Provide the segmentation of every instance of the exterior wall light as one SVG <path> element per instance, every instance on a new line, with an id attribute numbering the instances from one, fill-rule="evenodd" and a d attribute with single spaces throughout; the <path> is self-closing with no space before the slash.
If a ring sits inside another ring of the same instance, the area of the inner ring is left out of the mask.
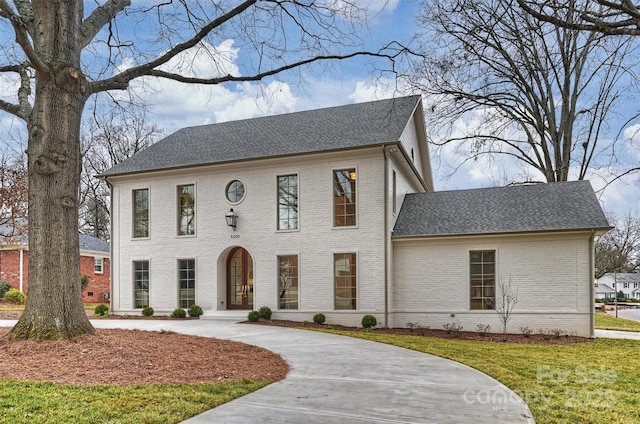
<path id="1" fill-rule="evenodd" d="M 235 232 L 237 224 L 238 219 L 238 215 L 232 208 L 225 214 L 225 218 L 228 226 L 232 227 Z"/>

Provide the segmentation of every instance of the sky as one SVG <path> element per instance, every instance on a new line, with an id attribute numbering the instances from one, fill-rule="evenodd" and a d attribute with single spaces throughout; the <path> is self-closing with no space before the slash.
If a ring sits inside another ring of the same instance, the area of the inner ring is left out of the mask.
<path id="1" fill-rule="evenodd" d="M 133 82 L 130 89 L 148 106 L 148 119 L 159 124 L 168 134 L 182 127 L 206 124 L 368 101 L 411 93 L 402 89 L 395 81 L 373 74 L 370 60 L 351 60 L 329 64 L 325 67 L 316 67 L 308 71 L 294 72 L 260 82 L 250 82 L 212 86 L 187 85 L 162 79 L 147 78 Z M 505 173 L 521 172 L 518 165 L 506 160 L 491 162 L 482 159 L 459 166 L 462 157 L 454 148 L 440 149 L 433 162 L 435 190 L 463 189 L 502 185 L 510 181 Z M 418 31 L 416 19 L 420 2 L 416 0 L 360 0 L 358 4 L 367 5 L 370 19 L 360 35 L 370 47 L 380 45 L 391 39 L 406 42 Z M 595 175 L 589 178 L 606 212 L 622 215 L 630 211 L 640 213 L 640 171 L 606 186 L 606 180 Z M 230 38 L 221 40 L 213 48 L 224 55 L 224 61 L 213 71 L 205 55 L 191 51 L 182 57 L 183 63 L 188 63 L 193 75 L 209 75 L 213 72 L 241 73 L 242 42 Z M 640 140 L 621 145 L 621 154 L 637 159 L 636 163 L 640 164 Z M 0 130 L 17 125 L 0 114 Z M 120 70 L 130 66 L 136 59 L 124 57 L 120 65 Z M 165 69 L 174 69 L 181 64 L 175 61 L 168 63 Z M 0 83 L 0 99 L 7 88 Z M 431 133 L 427 119 L 426 130 L 433 138 L 438 136 Z M 630 136 L 639 127 L 626 129 Z M 431 100 L 424 98 L 425 105 Z M 116 92 L 115 97 L 124 95 Z"/>

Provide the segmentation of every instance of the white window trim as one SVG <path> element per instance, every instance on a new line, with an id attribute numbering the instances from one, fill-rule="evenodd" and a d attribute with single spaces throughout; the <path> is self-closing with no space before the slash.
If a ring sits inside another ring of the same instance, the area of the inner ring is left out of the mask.
<path id="1" fill-rule="evenodd" d="M 149 240 L 151 237 L 151 190 L 149 186 L 143 187 L 132 188 L 130 193 L 131 203 L 131 208 L 130 212 L 131 216 L 131 229 L 130 234 L 131 240 L 135 241 L 140 240 Z M 133 192 L 139 190 L 148 190 L 148 235 L 144 237 L 135 237 L 135 198 Z"/>
<path id="2" fill-rule="evenodd" d="M 198 214 L 198 201 L 197 186 L 196 182 L 186 182 L 188 183 L 176 184 L 176 191 L 175 189 L 176 197 L 176 237 L 181 238 L 192 238 L 197 236 Z M 180 235 L 179 232 L 180 225 L 179 221 L 181 216 L 180 215 L 180 194 L 178 188 L 183 186 L 187 186 L 192 184 L 194 187 L 194 234 L 188 234 Z"/>
<path id="3" fill-rule="evenodd" d="M 360 222 L 359 212 L 360 208 L 360 196 L 359 177 L 360 173 L 358 165 L 346 165 L 344 166 L 336 167 L 331 170 L 330 181 L 331 179 L 331 189 L 330 193 L 331 197 L 330 203 L 332 210 L 332 220 L 331 225 L 332 229 L 337 230 L 358 229 Z M 350 226 L 336 226 L 335 194 L 334 190 L 335 188 L 333 176 L 336 171 L 343 171 L 348 169 L 354 169 L 356 174 L 355 186 L 356 192 L 356 208 L 355 213 L 356 225 Z"/>
<path id="4" fill-rule="evenodd" d="M 275 213 L 276 223 L 276 232 L 288 233 L 293 232 L 299 232 L 301 228 L 301 218 L 300 195 L 301 191 L 300 184 L 300 174 L 298 170 L 293 172 L 283 172 L 275 174 L 276 186 L 276 209 Z M 297 217 L 298 223 L 297 228 L 293 229 L 279 229 L 279 191 L 278 178 L 286 176 L 293 176 L 294 174 L 297 178 L 297 183 L 298 197 L 297 201 L 298 211 L 297 210 L 298 215 Z"/>
<path id="5" fill-rule="evenodd" d="M 94 257 L 94 274 L 104 274 L 104 257 Z M 101 270 L 97 271 L 97 261 L 99 261 L 100 265 L 100 269 Z"/>

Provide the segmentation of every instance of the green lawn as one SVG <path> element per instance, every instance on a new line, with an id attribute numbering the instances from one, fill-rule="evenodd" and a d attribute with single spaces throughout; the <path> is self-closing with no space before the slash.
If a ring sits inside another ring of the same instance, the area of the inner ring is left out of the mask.
<path id="1" fill-rule="evenodd" d="M 640 342 L 628 340 L 598 339 L 594 341 L 570 345 L 533 345 L 455 340 L 414 336 L 400 336 L 380 334 L 375 332 L 346 332 L 342 334 L 394 345 L 440 356 L 471 366 L 497 379 L 515 391 L 527 402 L 538 424 L 553 423 L 640 423 Z M 114 387 L 110 386 L 81 387 L 39 383 L 30 383 L 0 380 L 0 423 L 22 422 L 27 423 L 176 423 L 220 404 L 254 391 L 269 383 L 244 381 L 237 383 L 155 386 Z M 596 327 L 640 331 L 640 323 L 597 313 Z"/>
<path id="2" fill-rule="evenodd" d="M 177 423 L 219 405 L 252 392 L 270 383 L 267 382 L 244 381 L 213 384 L 167 385 L 130 386 L 126 387 L 102 386 L 82 387 L 49 383 L 34 383 L 0 380 L 0 423 L 42 423 L 52 424 L 83 423 L 91 424 L 100 423 L 136 424 L 141 423 Z"/>
<path id="3" fill-rule="evenodd" d="M 595 325 L 597 329 L 614 330 L 631 331 L 640 332 L 640 322 L 632 320 L 621 318 L 617 318 L 613 315 L 603 312 L 596 312 L 595 319 Z"/>
<path id="4" fill-rule="evenodd" d="M 414 336 L 400 336 L 371 332 L 345 332 L 341 334 L 394 345 L 454 360 L 479 370 L 497 379 L 520 395 L 528 404 L 538 424 L 554 423 L 639 423 L 640 418 L 640 342 L 628 340 L 598 339 L 594 341 L 569 345 L 536 345 L 455 340 Z"/>

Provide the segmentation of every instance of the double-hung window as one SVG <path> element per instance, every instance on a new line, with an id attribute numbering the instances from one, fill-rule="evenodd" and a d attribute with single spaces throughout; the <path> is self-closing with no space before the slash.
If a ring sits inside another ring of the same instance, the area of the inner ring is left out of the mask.
<path id="1" fill-rule="evenodd" d="M 298 267 L 298 255 L 287 255 L 285 256 L 278 256 L 278 308 L 281 309 L 298 309 L 298 290 L 299 286 Z"/>
<path id="2" fill-rule="evenodd" d="M 470 251 L 470 309 L 475 310 L 491 310 L 495 309 L 495 291 L 496 277 L 495 272 L 496 258 L 496 254 L 495 250 L 483 250 L 479 251 Z"/>
<path id="3" fill-rule="evenodd" d="M 143 308 L 149 306 L 149 261 L 133 261 L 134 275 L 134 308 Z"/>
<path id="4" fill-rule="evenodd" d="M 294 174 L 292 175 L 277 176 L 278 190 L 278 230 L 293 230 L 298 229 L 298 176 Z"/>
<path id="5" fill-rule="evenodd" d="M 104 258 L 98 257 L 94 257 L 94 274 L 103 274 L 104 270 Z"/>
<path id="6" fill-rule="evenodd" d="M 333 170 L 334 211 L 334 227 L 356 226 L 356 168 L 349 169 L 339 170 Z"/>
<path id="7" fill-rule="evenodd" d="M 336 310 L 353 310 L 357 309 L 357 278 L 356 253 L 344 253 L 342 254 L 334 254 L 334 302 Z"/>
<path id="8" fill-rule="evenodd" d="M 195 304 L 195 287 L 196 283 L 195 268 L 195 259 L 182 259 L 178 260 L 179 286 L 179 308 L 188 308 Z"/>
<path id="9" fill-rule="evenodd" d="M 195 235 L 195 184 L 190 184 L 188 185 L 182 185 L 178 186 L 178 236 L 189 235 Z"/>
<path id="10" fill-rule="evenodd" d="M 144 238 L 149 237 L 149 189 L 137 189 L 133 191 L 133 238 Z"/>

